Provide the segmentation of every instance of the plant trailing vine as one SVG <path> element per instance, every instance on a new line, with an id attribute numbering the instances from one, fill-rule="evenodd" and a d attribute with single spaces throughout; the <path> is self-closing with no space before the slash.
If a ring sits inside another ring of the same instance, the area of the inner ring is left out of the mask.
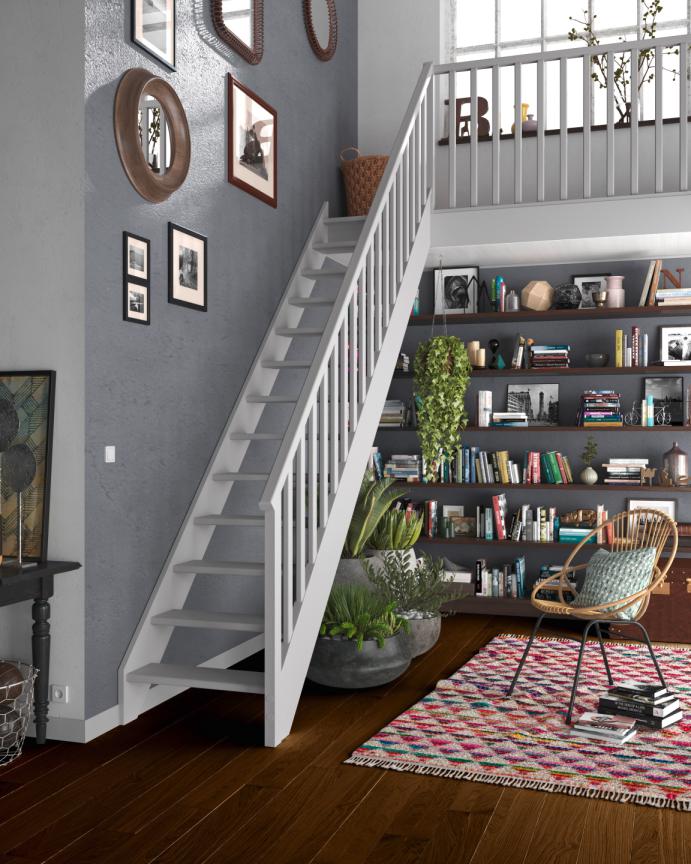
<path id="1" fill-rule="evenodd" d="M 440 460 L 445 454 L 451 457 L 460 443 L 460 433 L 466 427 L 468 418 L 465 408 L 465 396 L 470 378 L 471 366 L 464 343 L 454 336 L 436 336 L 419 344 L 414 361 L 414 375 L 416 392 L 419 404 L 417 411 L 418 421 L 418 433 L 425 465 L 425 479 L 432 483 Z"/>

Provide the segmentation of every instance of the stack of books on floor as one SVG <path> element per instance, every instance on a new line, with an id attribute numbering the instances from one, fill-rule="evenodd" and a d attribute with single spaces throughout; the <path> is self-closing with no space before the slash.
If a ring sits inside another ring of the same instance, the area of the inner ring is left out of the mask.
<path id="1" fill-rule="evenodd" d="M 386 400 L 379 424 L 379 428 L 399 428 L 404 426 L 407 412 L 406 406 L 404 402 L 400 400 Z"/>
<path id="2" fill-rule="evenodd" d="M 542 369 L 551 369 L 568 368 L 570 364 L 569 357 L 570 345 L 532 345 L 530 348 L 530 364 L 531 368 Z"/>
<path id="3" fill-rule="evenodd" d="M 410 356 L 404 353 L 400 353 L 396 365 L 396 371 L 406 372 L 410 371 Z"/>
<path id="4" fill-rule="evenodd" d="M 605 484 L 625 485 L 638 486 L 642 485 L 641 476 L 641 471 L 648 467 L 648 458 L 623 458 L 610 458 L 609 462 L 603 463 L 602 467 L 606 469 L 606 474 L 604 480 Z"/>
<path id="5" fill-rule="evenodd" d="M 598 709 L 601 714 L 633 719 L 641 729 L 665 729 L 683 719 L 683 713 L 678 697 L 660 684 L 649 684 L 644 682 L 627 681 L 609 688 L 607 694 L 600 697 Z"/>
<path id="6" fill-rule="evenodd" d="M 528 415 L 524 412 L 514 411 L 516 412 L 509 411 L 505 412 L 492 412 L 491 426 L 496 427 L 521 427 L 528 426 Z"/>
<path id="7" fill-rule="evenodd" d="M 606 714 L 594 712 L 585 712 L 579 716 L 572 728 L 572 734 L 588 738 L 610 746 L 621 746 L 631 740 L 636 734 L 636 721 L 624 717 L 612 716 Z"/>
<path id="8" fill-rule="evenodd" d="M 621 412 L 620 394 L 612 390 L 602 389 L 604 390 L 586 390 L 581 397 L 580 425 L 589 428 L 610 428 L 623 426 L 623 416 Z"/>
<path id="9" fill-rule="evenodd" d="M 393 454 L 390 458 L 384 465 L 384 477 L 388 477 L 403 481 L 412 482 L 416 482 L 420 480 L 421 476 L 421 459 L 419 455 Z"/>

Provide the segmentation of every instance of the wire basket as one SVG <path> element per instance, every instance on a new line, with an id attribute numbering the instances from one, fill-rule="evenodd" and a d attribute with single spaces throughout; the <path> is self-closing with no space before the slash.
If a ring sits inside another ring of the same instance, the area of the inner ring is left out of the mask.
<path id="1" fill-rule="evenodd" d="M 0 766 L 8 764 L 18 758 L 21 754 L 33 705 L 34 683 L 38 670 L 29 664 L 14 660 L 0 661 Z"/>

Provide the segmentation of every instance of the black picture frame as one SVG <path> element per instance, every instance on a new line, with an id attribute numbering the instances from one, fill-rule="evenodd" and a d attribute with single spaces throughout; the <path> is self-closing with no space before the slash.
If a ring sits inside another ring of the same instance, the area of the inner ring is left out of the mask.
<path id="1" fill-rule="evenodd" d="M 177 20 L 176 9 L 176 0 L 164 0 L 170 8 L 171 22 L 171 43 L 169 52 L 160 52 L 152 43 L 145 40 L 140 33 L 143 29 L 142 19 L 144 0 L 131 0 L 130 13 L 130 25 L 131 41 L 167 68 L 176 72 L 176 24 Z"/>
<path id="2" fill-rule="evenodd" d="M 27 444 L 37 458 L 39 469 L 29 488 L 34 488 L 34 495 L 28 497 L 41 499 L 39 539 L 34 539 L 24 546 L 22 558 L 24 562 L 44 562 L 48 560 L 48 547 L 55 399 L 56 385 L 56 372 L 52 370 L 26 371 L 0 371 L 0 399 L 7 399 L 10 394 L 20 416 L 20 427 L 12 443 Z M 30 424 L 22 416 L 22 405 L 44 412 L 45 442 L 42 447 L 37 446 L 34 440 L 41 427 L 33 418 Z M 10 558 L 14 557 L 8 550 L 7 536 L 4 530 L 0 533 L 3 553 Z M 47 386 L 47 393 L 40 402 L 35 399 L 35 387 Z M 7 516 L 4 492 L 4 480 L 0 490 L 3 521 Z M 31 518 L 31 511 L 27 516 L 25 499 L 22 523 L 26 524 Z"/>
<path id="3" fill-rule="evenodd" d="M 122 264 L 122 288 L 123 318 L 124 322 L 150 325 L 150 282 L 151 266 L 150 251 L 151 245 L 148 239 L 124 230 L 123 235 Z M 130 269 L 130 257 L 129 253 L 132 239 L 145 246 L 146 266 L 143 277 L 133 275 Z M 144 297 L 144 310 L 133 309 L 130 301 L 133 289 L 140 289 Z"/>
<path id="4" fill-rule="evenodd" d="M 207 248 L 208 238 L 203 235 L 169 221 L 168 226 L 168 302 L 198 311 L 208 311 L 208 252 Z M 199 274 L 199 260 L 196 261 L 196 273 L 195 280 L 197 284 L 195 288 L 180 284 L 180 269 L 176 265 L 176 260 L 179 260 L 179 253 L 176 248 L 178 244 L 176 238 L 176 232 L 197 242 L 190 245 L 198 248 L 190 250 L 197 253 L 202 252 L 201 261 L 202 274 Z M 200 284 L 202 288 L 201 302 L 193 302 L 190 298 L 194 296 L 191 292 L 199 290 Z"/>
<path id="5" fill-rule="evenodd" d="M 151 267 L 150 260 L 150 253 L 151 245 L 149 239 L 127 231 L 123 231 L 123 259 L 122 263 L 123 269 L 123 279 L 128 278 L 138 282 L 149 284 Z M 130 246 L 130 240 L 134 240 L 146 247 L 146 268 L 142 275 L 130 271 L 130 258 L 129 254 Z"/>

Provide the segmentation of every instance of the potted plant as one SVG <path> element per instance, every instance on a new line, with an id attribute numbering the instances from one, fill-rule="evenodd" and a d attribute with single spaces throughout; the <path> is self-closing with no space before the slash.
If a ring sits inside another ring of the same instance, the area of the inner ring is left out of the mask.
<path id="1" fill-rule="evenodd" d="M 367 584 L 367 579 L 362 566 L 361 559 L 374 531 L 392 504 L 401 495 L 398 491 L 391 488 L 395 481 L 392 477 L 377 481 L 366 475 L 362 484 L 353 513 L 336 574 L 336 583 L 352 583 Z"/>
<path id="2" fill-rule="evenodd" d="M 597 455 L 598 449 L 597 444 L 593 436 L 588 436 L 581 458 L 582 462 L 586 467 L 580 472 L 580 479 L 582 483 L 589 485 L 595 485 L 598 481 L 598 475 L 592 464 Z"/>
<path id="3" fill-rule="evenodd" d="M 307 676 L 310 680 L 323 685 L 340 688 L 358 689 L 378 686 L 396 679 L 407 669 L 411 661 L 411 644 L 407 636 L 408 622 L 394 611 L 394 602 L 388 602 L 365 586 L 353 584 L 334 585 L 327 605 Z"/>
<path id="4" fill-rule="evenodd" d="M 369 562 L 363 563 L 368 577 L 379 593 L 384 602 L 392 604 L 397 613 L 409 621 L 410 627 L 411 654 L 415 657 L 429 650 L 438 640 L 441 627 L 441 605 L 453 596 L 448 588 L 450 578 L 445 572 L 443 559 L 434 560 L 425 553 L 412 565 L 405 553 L 400 551 L 386 552 L 383 560 L 376 568 Z"/>
<path id="5" fill-rule="evenodd" d="M 393 509 L 385 513 L 369 539 L 368 546 L 372 553 L 373 558 L 383 560 L 386 552 L 398 550 L 407 551 L 410 563 L 414 566 L 416 560 L 413 547 L 420 537 L 423 525 L 423 515 L 415 512 L 398 509 Z"/>
<path id="6" fill-rule="evenodd" d="M 420 400 L 417 411 L 417 433 L 420 441 L 427 482 L 434 482 L 439 461 L 443 456 L 455 453 L 460 443 L 460 431 L 466 427 L 468 418 L 465 408 L 465 396 L 470 378 L 471 366 L 464 343 L 454 336 L 437 336 L 419 344 L 414 361 L 414 376 L 416 393 Z"/>

